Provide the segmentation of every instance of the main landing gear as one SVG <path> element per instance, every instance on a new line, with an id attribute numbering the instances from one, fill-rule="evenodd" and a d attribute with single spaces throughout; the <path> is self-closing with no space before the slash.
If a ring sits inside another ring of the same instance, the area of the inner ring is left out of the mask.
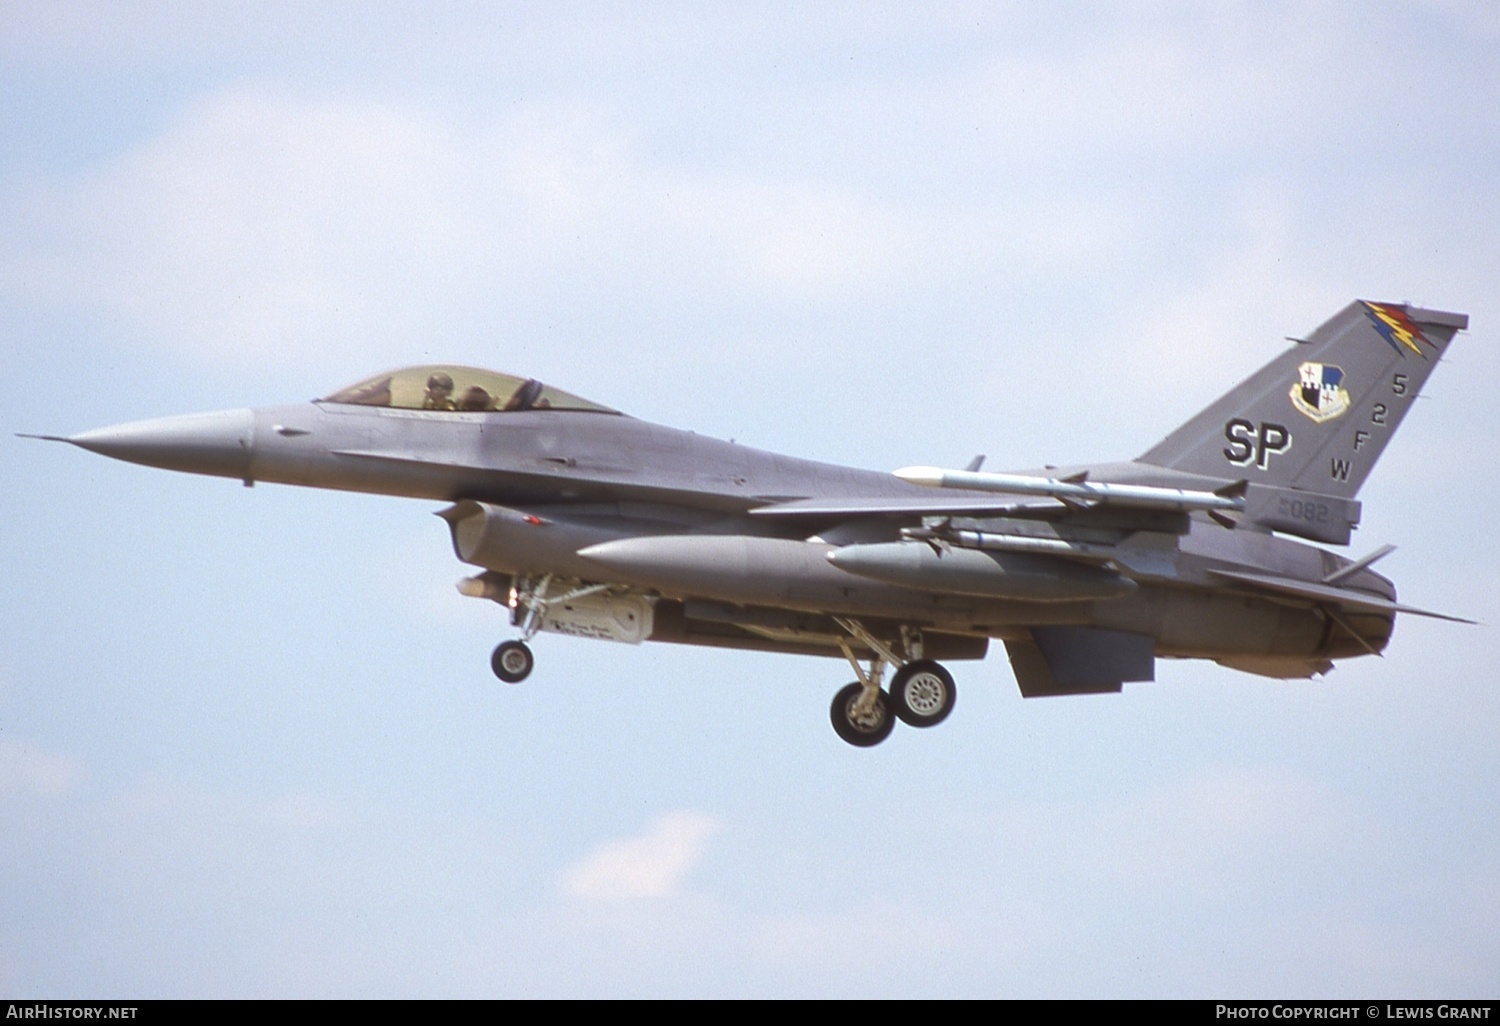
<path id="1" fill-rule="evenodd" d="M 829 714 L 835 731 L 843 741 L 862 748 L 879 744 L 889 736 L 897 719 L 916 727 L 931 727 L 943 721 L 952 710 L 957 695 L 953 678 L 939 663 L 922 658 L 920 633 L 903 628 L 901 647 L 906 658 L 902 658 L 855 619 L 835 618 L 841 627 L 873 653 L 867 669 L 858 661 L 848 641 L 840 639 L 840 646 L 859 679 L 836 692 Z M 887 693 L 882 686 L 887 664 L 897 666 Z"/>
<path id="2" fill-rule="evenodd" d="M 899 668 L 892 677 L 890 691 L 896 714 L 903 722 L 916 727 L 931 727 L 941 722 L 951 713 L 956 696 L 954 680 L 949 672 L 938 663 L 930 660 L 915 660 Z"/>
<path id="3" fill-rule="evenodd" d="M 889 695 L 878 687 L 870 690 L 860 681 L 855 681 L 840 689 L 835 696 L 830 710 L 833 729 L 843 741 L 858 747 L 871 747 L 886 739 L 894 728 L 896 717 Z"/>

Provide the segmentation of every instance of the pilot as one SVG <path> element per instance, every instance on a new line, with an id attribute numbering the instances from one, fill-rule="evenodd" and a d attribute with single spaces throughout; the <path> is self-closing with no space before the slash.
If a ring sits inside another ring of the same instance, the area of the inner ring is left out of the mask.
<path id="1" fill-rule="evenodd" d="M 449 374 L 440 371 L 434 373 L 428 378 L 422 408 L 430 410 L 454 410 L 458 407 L 452 397 L 454 386 L 453 380 Z"/>
<path id="2" fill-rule="evenodd" d="M 522 411 L 531 409 L 540 395 L 544 387 L 541 382 L 535 379 L 527 379 L 506 402 L 503 408 L 506 411 Z"/>
<path id="3" fill-rule="evenodd" d="M 466 389 L 459 399 L 456 407 L 459 411 L 480 412 L 493 409 L 493 400 L 489 393 L 482 387 L 475 385 Z"/>

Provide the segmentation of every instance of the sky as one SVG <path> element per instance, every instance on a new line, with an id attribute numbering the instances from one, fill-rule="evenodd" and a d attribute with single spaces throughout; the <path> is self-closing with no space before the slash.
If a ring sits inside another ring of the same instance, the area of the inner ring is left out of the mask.
<path id="1" fill-rule="evenodd" d="M 1495 686 L 1500 347 L 1500 13 L 1482 0 L 926 4 L 84 3 L 0 1 L 0 452 L 0 993 L 29 997 L 1494 997 L 1500 994 L 1500 703 Z M 999 646 L 984 663 L 953 663 L 960 697 L 947 723 L 856 751 L 830 730 L 827 705 L 849 668 L 830 660 L 538 636 L 536 672 L 518 687 L 493 680 L 487 654 L 512 632 L 501 609 L 457 594 L 458 564 L 434 503 L 175 475 L 27 439 L 162 415 L 310 400 L 386 368 L 441 360 L 521 373 L 639 417 L 776 451 L 875 469 L 988 459 L 993 469 L 1132 458 L 1354 298 L 1416 303 L 1472 316 L 1368 484 L 1351 556 L 1396 543 L 1380 567 L 1408 602 L 1481 621 L 1478 627 L 1403 617 L 1385 657 L 1351 659 L 1320 681 L 1276 682 L 1193 661 L 1169 661 L 1120 695 L 1022 701 Z"/>

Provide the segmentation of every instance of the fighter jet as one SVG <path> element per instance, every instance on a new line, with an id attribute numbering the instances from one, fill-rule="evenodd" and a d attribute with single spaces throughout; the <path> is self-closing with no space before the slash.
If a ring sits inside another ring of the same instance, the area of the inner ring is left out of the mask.
<path id="1" fill-rule="evenodd" d="M 1457 619 L 1399 604 L 1393 582 L 1369 569 L 1391 546 L 1352 560 L 1315 544 L 1346 546 L 1361 515 L 1357 494 L 1467 315 L 1357 300 L 1134 460 L 1004 473 L 924 467 L 874 472 L 791 458 L 646 422 L 532 379 L 463 366 L 418 366 L 379 374 L 307 404 L 195 414 L 107 427 L 57 439 L 117 459 L 184 472 L 441 501 L 457 558 L 479 571 L 459 582 L 461 593 L 500 604 L 518 635 L 494 648 L 490 667 L 502 681 L 517 683 L 533 672 L 532 639 L 542 631 L 635 644 L 658 641 L 843 658 L 857 678 L 834 695 L 830 718 L 839 738 L 862 748 L 884 741 L 897 722 L 931 728 L 953 711 L 957 689 L 945 662 L 983 659 L 993 638 L 1003 643 L 1022 695 L 1032 697 L 1120 692 L 1124 683 L 1154 680 L 1158 658 L 1195 658 L 1278 679 L 1324 675 L 1338 659 L 1382 652 L 1399 613 Z"/>

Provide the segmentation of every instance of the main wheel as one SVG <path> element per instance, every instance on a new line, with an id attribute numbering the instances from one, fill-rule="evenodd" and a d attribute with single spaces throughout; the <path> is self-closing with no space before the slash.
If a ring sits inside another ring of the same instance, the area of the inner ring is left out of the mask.
<path id="1" fill-rule="evenodd" d="M 491 659 L 491 667 L 496 677 L 507 683 L 518 683 L 526 678 L 531 672 L 534 666 L 534 656 L 526 644 L 519 641 L 504 641 L 494 649 Z"/>
<path id="2" fill-rule="evenodd" d="M 939 663 L 929 660 L 918 660 L 901 667 L 893 676 L 890 687 L 892 703 L 895 713 L 903 722 L 916 727 L 931 727 L 944 720 L 952 710 L 957 696 L 952 676 Z"/>
<path id="3" fill-rule="evenodd" d="M 831 718 L 833 727 L 841 739 L 854 746 L 869 747 L 879 743 L 889 736 L 896 722 L 889 697 L 884 691 L 878 692 L 876 704 L 872 710 L 862 715 L 855 711 L 864 690 L 863 685 L 856 681 L 840 689 L 834 697 L 831 707 Z"/>

